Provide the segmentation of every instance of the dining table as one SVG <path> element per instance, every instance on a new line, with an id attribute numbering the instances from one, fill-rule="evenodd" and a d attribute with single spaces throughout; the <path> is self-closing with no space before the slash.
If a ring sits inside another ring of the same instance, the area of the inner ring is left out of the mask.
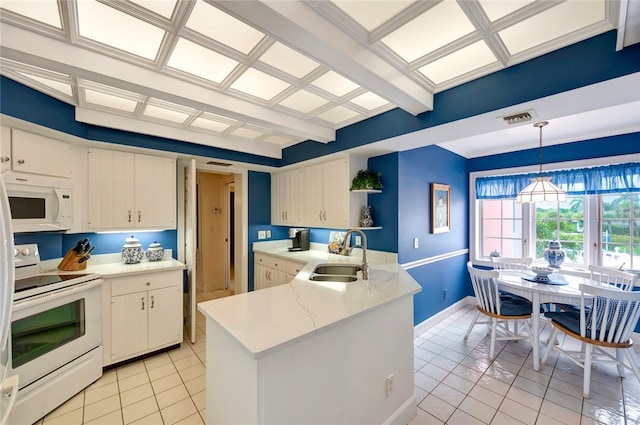
<path id="1" fill-rule="evenodd" d="M 536 279 L 535 273 L 528 271 L 521 271 L 501 270 L 497 280 L 499 288 L 503 291 L 526 298 L 532 302 L 532 322 L 533 368 L 538 372 L 540 365 L 540 328 L 541 304 L 573 304 L 580 305 L 582 294 L 579 288 L 579 284 L 587 284 L 591 282 L 589 277 L 566 274 L 558 272 L 550 274 L 547 281 Z"/>

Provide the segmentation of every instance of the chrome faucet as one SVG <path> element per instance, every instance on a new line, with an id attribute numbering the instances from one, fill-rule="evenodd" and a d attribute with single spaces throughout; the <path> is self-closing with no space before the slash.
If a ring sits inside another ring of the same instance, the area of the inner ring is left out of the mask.
<path id="1" fill-rule="evenodd" d="M 362 238 L 362 242 L 361 246 L 363 251 L 362 260 L 362 280 L 368 280 L 368 272 L 369 272 L 367 259 L 366 255 L 367 247 L 367 238 L 363 231 L 359 229 L 350 229 L 345 235 L 344 239 L 340 247 L 340 252 L 345 255 L 349 255 L 354 247 L 359 246 L 357 245 L 350 247 L 347 246 L 351 235 L 354 231 L 360 234 Z"/>

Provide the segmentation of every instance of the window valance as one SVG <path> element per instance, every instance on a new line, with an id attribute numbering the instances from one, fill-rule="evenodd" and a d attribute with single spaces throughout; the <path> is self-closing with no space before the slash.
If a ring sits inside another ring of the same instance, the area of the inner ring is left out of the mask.
<path id="1" fill-rule="evenodd" d="M 629 192 L 640 192 L 640 162 L 604 166 L 543 172 L 544 176 L 551 177 L 554 184 L 566 191 L 568 195 L 576 195 Z M 482 177 L 476 178 L 476 199 L 506 199 L 515 198 L 520 191 L 530 184 L 531 178 L 540 176 L 536 173 Z"/>

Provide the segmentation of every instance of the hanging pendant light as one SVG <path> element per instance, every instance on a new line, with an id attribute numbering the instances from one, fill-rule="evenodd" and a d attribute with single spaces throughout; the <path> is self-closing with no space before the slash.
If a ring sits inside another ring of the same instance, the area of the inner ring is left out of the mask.
<path id="1" fill-rule="evenodd" d="M 542 127 L 546 126 L 549 122 L 543 121 L 533 124 L 533 126 L 539 128 L 539 155 L 540 161 L 539 172 L 539 176 L 531 179 L 532 183 L 520 192 L 517 196 L 517 203 L 523 203 L 550 202 L 562 202 L 566 201 L 566 192 L 551 183 L 551 177 L 544 177 L 542 173 Z"/>

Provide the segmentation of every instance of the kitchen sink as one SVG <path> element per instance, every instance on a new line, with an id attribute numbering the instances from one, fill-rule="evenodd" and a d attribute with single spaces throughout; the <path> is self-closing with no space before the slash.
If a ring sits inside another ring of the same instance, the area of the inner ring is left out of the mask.
<path id="1" fill-rule="evenodd" d="M 357 272 L 363 269 L 360 265 L 351 264 L 320 264 L 315 267 L 309 278 L 311 281 L 323 281 L 346 282 L 353 282 L 358 280 Z"/>
<path id="2" fill-rule="evenodd" d="M 358 280 L 357 276 L 353 275 L 354 276 L 348 275 L 328 275 L 320 274 L 316 275 L 312 274 L 309 279 L 313 281 L 319 281 L 342 282 L 353 282 Z"/>
<path id="3" fill-rule="evenodd" d="M 361 265 L 351 264 L 320 264 L 315 267 L 312 273 L 314 274 L 329 275 L 356 275 L 356 273 L 362 269 Z"/>

